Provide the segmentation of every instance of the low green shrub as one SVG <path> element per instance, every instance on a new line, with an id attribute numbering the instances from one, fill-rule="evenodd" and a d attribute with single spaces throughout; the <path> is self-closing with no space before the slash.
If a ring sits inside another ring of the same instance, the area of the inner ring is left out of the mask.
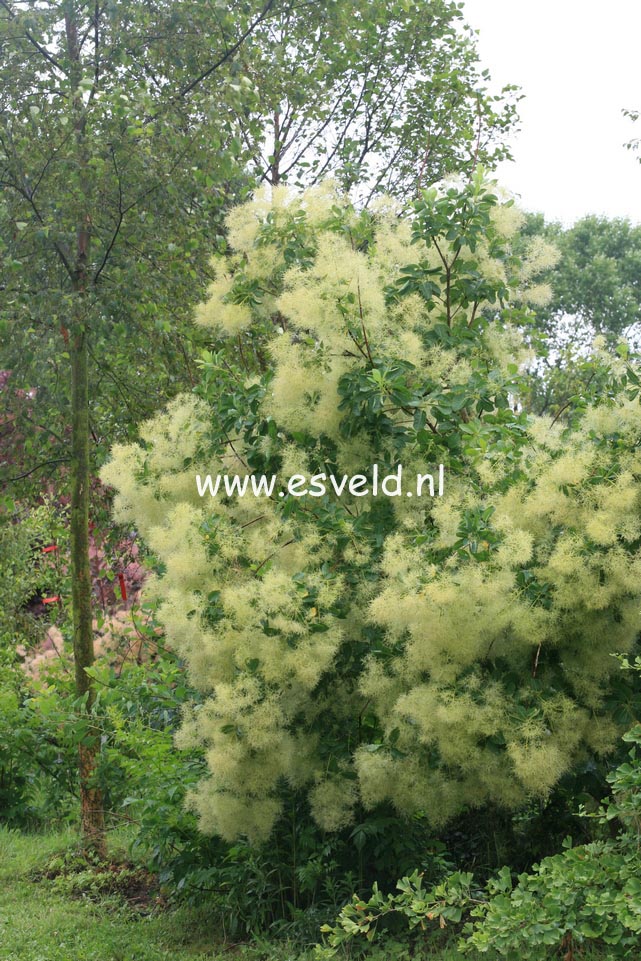
<path id="1" fill-rule="evenodd" d="M 371 895 L 367 899 L 354 895 L 349 903 L 343 907 L 334 924 L 323 925 L 321 931 L 327 936 L 324 944 L 316 946 L 316 961 L 327 961 L 337 955 L 342 949 L 356 941 L 356 951 L 367 949 L 372 943 L 385 941 L 386 951 L 392 944 L 397 953 L 403 950 L 403 941 L 412 940 L 436 945 L 443 942 L 443 933 L 449 924 L 459 924 L 472 905 L 482 897 L 482 893 L 474 890 L 472 873 L 455 872 L 443 881 L 428 888 L 423 887 L 423 875 L 417 872 L 396 882 L 398 893 L 384 895 L 375 882 Z"/>
<path id="2" fill-rule="evenodd" d="M 514 887 L 509 869 L 505 868 L 487 887 L 489 902 L 472 909 L 471 915 L 481 920 L 468 929 L 469 938 L 463 947 L 514 961 L 546 961 L 553 951 L 564 949 L 572 959 L 575 950 L 592 942 L 607 945 L 609 959 L 638 959 L 641 948 L 641 861 L 638 848 L 631 848 L 621 838 L 616 841 L 597 842 L 573 848 L 569 839 L 562 853 L 545 859 L 528 874 L 522 874 Z"/>
<path id="3" fill-rule="evenodd" d="M 14 664 L 0 664 L 0 821 L 14 827 L 37 828 L 47 824 L 62 823 L 76 816 L 77 772 L 77 747 L 74 739 L 72 719 L 64 700 L 51 692 L 38 694 L 30 687 L 21 670 Z M 55 720 L 48 709 L 54 707 L 55 700 Z"/>

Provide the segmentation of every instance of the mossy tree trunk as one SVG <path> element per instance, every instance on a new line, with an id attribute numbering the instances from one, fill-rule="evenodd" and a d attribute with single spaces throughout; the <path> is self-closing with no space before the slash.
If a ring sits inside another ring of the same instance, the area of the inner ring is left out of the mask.
<path id="1" fill-rule="evenodd" d="M 72 278 L 70 357 L 71 363 L 72 480 L 71 501 L 71 536 L 73 643 L 76 693 L 80 711 L 87 714 L 91 722 L 79 746 L 79 774 L 82 840 L 84 851 L 104 858 L 106 854 L 105 824 L 102 792 L 96 780 L 100 735 L 93 721 L 95 691 L 93 679 L 87 672 L 94 662 L 92 611 L 92 586 L 89 553 L 90 448 L 88 343 L 90 306 L 88 269 L 91 241 L 91 202 L 92 184 L 86 140 L 86 115 L 81 92 L 82 70 L 79 32 L 73 5 L 69 4 L 65 14 L 65 22 L 73 123 L 76 148 L 78 230 Z"/>
<path id="2" fill-rule="evenodd" d="M 87 330 L 83 319 L 79 318 L 74 325 L 70 345 L 72 376 L 72 460 L 71 529 L 73 636 L 76 693 L 88 715 L 93 713 L 95 694 L 93 682 L 87 671 L 94 663 L 91 591 L 92 587 L 89 556 L 89 496 L 90 482 L 88 369 Z M 102 793 L 95 781 L 100 734 L 92 723 L 79 747 L 79 773 L 82 835 L 84 849 L 103 857 L 106 853 L 105 830 Z M 76 296 L 82 306 L 82 290 L 77 290 Z"/>

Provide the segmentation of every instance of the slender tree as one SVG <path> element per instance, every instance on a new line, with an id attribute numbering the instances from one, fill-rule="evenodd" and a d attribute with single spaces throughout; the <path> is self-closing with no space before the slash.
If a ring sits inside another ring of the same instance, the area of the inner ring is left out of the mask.
<path id="1" fill-rule="evenodd" d="M 133 288 L 163 240 L 154 237 L 170 212 L 188 217 L 186 207 L 195 190 L 185 189 L 195 157 L 218 136 L 220 184 L 234 171 L 233 119 L 238 93 L 229 83 L 228 67 L 249 34 L 274 6 L 273 0 L 246 8 L 244 15 L 233 19 L 229 11 L 219 11 L 207 20 L 212 42 L 204 45 L 198 40 L 204 27 L 201 3 L 166 4 L 89 4 L 67 1 L 49 4 L 1 4 L 0 33 L 3 65 L 0 76 L 0 178 L 5 196 L 3 214 L 15 233 L 29 241 L 21 249 L 25 259 L 18 262 L 6 244 L 5 277 L 17 277 L 17 299 L 28 305 L 29 271 L 53 293 L 44 301 L 54 312 L 59 338 L 52 343 L 55 357 L 68 363 L 70 386 L 68 424 L 70 429 L 72 601 L 76 692 L 87 712 L 92 713 L 94 694 L 89 669 L 93 662 L 93 646 L 88 522 L 91 475 L 89 402 L 90 388 L 89 354 L 101 345 L 101 333 L 115 311 L 114 301 Z M 80 784 L 82 827 L 85 846 L 103 855 L 105 849 L 103 805 L 96 779 L 97 733 L 91 726 L 80 748 Z M 215 110 L 218 122 L 203 122 Z M 128 314 L 140 322 L 144 310 Z M 216 78 L 216 95 L 206 91 Z"/>

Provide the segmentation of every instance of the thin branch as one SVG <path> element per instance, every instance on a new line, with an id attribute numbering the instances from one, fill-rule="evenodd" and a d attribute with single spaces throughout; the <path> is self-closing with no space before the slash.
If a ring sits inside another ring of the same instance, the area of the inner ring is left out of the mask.
<path id="1" fill-rule="evenodd" d="M 532 678 L 536 678 L 537 668 L 538 670 L 539 659 L 542 647 L 542 642 L 540 642 L 536 651 L 533 661 L 533 665 L 531 674 Z"/>
<path id="2" fill-rule="evenodd" d="M 47 226 L 43 217 L 34 202 L 30 191 L 26 188 L 21 186 L 14 181 L 0 181 L 0 186 L 4 186 L 14 190 L 27 201 L 37 219 L 42 226 Z M 65 251 L 61 244 L 54 240 L 52 244 L 62 263 L 69 277 L 73 279 L 74 275 L 74 271 L 71 266 L 69 256 Z"/>
<path id="3" fill-rule="evenodd" d="M 34 37 L 29 30 L 25 29 L 24 35 L 27 40 L 40 54 L 47 62 L 66 77 L 66 73 L 61 65 Z M 6 0 L 0 0 L 0 6 L 6 10 L 11 21 L 17 20 L 17 15 Z"/>
<path id="4" fill-rule="evenodd" d="M 361 297 L 360 281 L 357 281 L 357 288 L 359 308 L 359 312 L 362 332 L 363 332 L 365 346 L 370 364 L 373 366 L 373 360 L 371 352 L 367 333 L 364 320 L 364 315 Z"/>
<path id="5" fill-rule="evenodd" d="M 572 402 L 572 398 L 569 399 L 560 409 L 552 420 L 549 426 L 548 430 L 550 430 L 558 420 L 565 410 L 570 406 Z M 594 377 L 596 372 L 592 372 L 585 385 L 585 390 L 589 386 Z"/>
<path id="6" fill-rule="evenodd" d="M 118 188 L 118 216 L 116 221 L 116 225 L 113 232 L 101 263 L 93 278 L 94 285 L 96 284 L 100 276 L 108 261 L 109 257 L 118 237 L 124 219 L 123 202 L 122 181 L 118 167 L 113 146 L 110 151 L 117 180 Z"/>
<path id="7" fill-rule="evenodd" d="M 169 100 L 167 106 L 174 104 L 183 99 L 213 73 L 234 56 L 246 40 L 267 17 L 275 3 L 275 0 L 266 0 L 263 10 L 250 24 L 237 41 L 215 62 L 191 81 Z M 156 119 L 161 111 L 158 111 L 148 119 L 150 120 Z"/>
<path id="8" fill-rule="evenodd" d="M 37 423 L 35 420 L 25 413 L 22 413 L 19 415 L 37 428 L 47 433 L 60 443 L 64 445 L 65 442 L 63 438 L 50 428 Z"/>
<path id="9" fill-rule="evenodd" d="M 423 157 L 418 173 L 417 177 L 416 194 L 419 198 L 422 187 L 423 178 L 427 165 L 431 150 L 431 141 L 430 132 L 428 129 L 427 134 L 427 144 L 424 152 Z"/>
<path id="10" fill-rule="evenodd" d="M 258 522 L 263 519 L 266 515 L 265 514 L 261 514 L 255 518 L 250 521 L 246 522 L 245 524 L 241 525 L 241 529 L 244 529 Z"/>
<path id="11" fill-rule="evenodd" d="M 58 458 L 45 461 L 29 470 L 13 477 L 8 478 L 8 482 L 13 482 L 27 477 L 39 470 L 49 465 L 67 462 L 71 459 L 68 456 L 63 458 Z"/>
<path id="12" fill-rule="evenodd" d="M 295 542 L 295 538 L 292 538 L 281 545 L 274 551 L 263 560 L 254 571 L 254 574 L 257 574 L 264 565 L 270 560 L 281 550 L 285 548 Z"/>

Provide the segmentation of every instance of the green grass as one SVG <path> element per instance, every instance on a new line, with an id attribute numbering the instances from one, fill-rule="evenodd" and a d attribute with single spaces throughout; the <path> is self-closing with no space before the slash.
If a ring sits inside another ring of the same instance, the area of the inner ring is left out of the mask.
<path id="1" fill-rule="evenodd" d="M 198 961 L 232 961 L 256 961 L 270 956 L 270 952 L 256 945 L 228 950 L 220 946 L 221 932 L 215 929 L 207 930 L 206 920 L 185 909 L 173 910 L 159 908 L 146 915 L 141 915 L 112 897 L 95 902 L 62 894 L 50 880 L 35 881 L 32 876 L 54 854 L 71 849 L 76 845 L 76 837 L 70 832 L 53 835 L 25 835 L 0 829 L 0 961 Z"/>
<path id="2" fill-rule="evenodd" d="M 77 836 L 71 831 L 48 835 L 26 835 L 0 828 L 0 961 L 312 961 L 313 953 L 279 942 L 244 945 L 224 945 L 222 930 L 203 914 L 183 908 L 175 909 L 161 905 L 146 913 L 134 911 L 122 900 L 109 895 L 91 901 L 89 895 L 72 897 L 53 881 L 47 879 L 37 880 L 38 873 L 52 856 L 77 849 Z M 433 955 L 433 961 L 458 961 L 462 957 L 454 948 Z M 111 856 L 126 855 L 122 838 L 111 843 Z M 598 955 L 586 954 L 585 959 L 597 959 Z"/>

